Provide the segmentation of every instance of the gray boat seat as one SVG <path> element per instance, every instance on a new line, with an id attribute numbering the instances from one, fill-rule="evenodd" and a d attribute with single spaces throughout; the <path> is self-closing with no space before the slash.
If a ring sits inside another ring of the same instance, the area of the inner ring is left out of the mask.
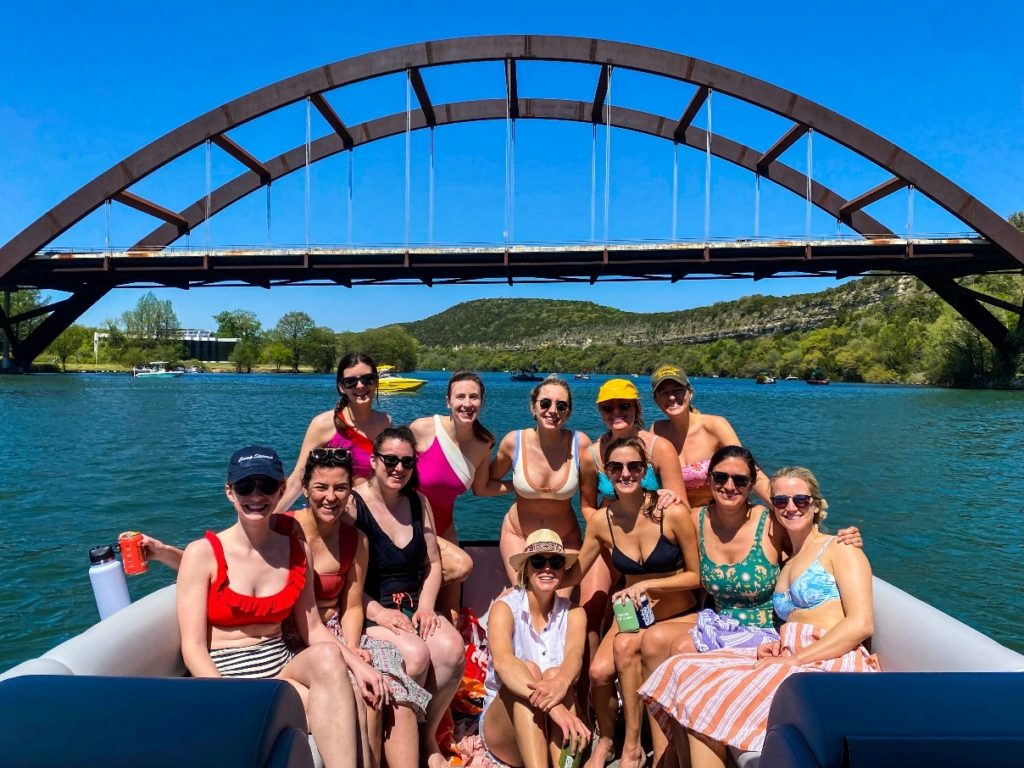
<path id="1" fill-rule="evenodd" d="M 781 685 L 772 702 L 766 738 L 759 765 L 774 768 L 872 768 L 921 765 L 937 768 L 970 765 L 1007 765 L 1024 763 L 1024 722 L 1019 704 L 1024 697 L 1024 674 L 983 672 L 979 673 L 889 673 L 881 674 L 807 673 L 794 675 Z"/>
<path id="2" fill-rule="evenodd" d="M 61 767 L 73 765 L 101 765 L 107 768 L 176 768 L 193 765 L 214 765 L 224 768 L 312 768 L 313 763 L 306 736 L 304 710 L 297 692 L 287 682 L 271 680 L 231 680 L 109 677 L 66 675 L 15 676 L 0 683 L 0 761 L 6 766 Z"/>

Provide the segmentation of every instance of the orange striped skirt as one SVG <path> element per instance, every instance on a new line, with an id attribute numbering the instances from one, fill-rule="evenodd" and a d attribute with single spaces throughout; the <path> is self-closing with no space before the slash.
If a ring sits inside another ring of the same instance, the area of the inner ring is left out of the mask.
<path id="1" fill-rule="evenodd" d="M 753 668 L 756 657 L 756 648 L 732 649 L 703 653 L 677 655 L 662 663 L 640 689 L 640 696 L 667 734 L 671 733 L 669 726 L 674 720 L 686 728 L 742 750 L 760 751 L 764 742 L 770 705 L 775 692 L 787 677 L 798 672 L 880 672 L 877 658 L 860 646 L 840 657 L 801 666 L 775 664 L 759 669 Z M 826 630 L 806 624 L 792 622 L 783 625 L 780 631 L 783 646 L 795 653 L 824 636 Z"/>

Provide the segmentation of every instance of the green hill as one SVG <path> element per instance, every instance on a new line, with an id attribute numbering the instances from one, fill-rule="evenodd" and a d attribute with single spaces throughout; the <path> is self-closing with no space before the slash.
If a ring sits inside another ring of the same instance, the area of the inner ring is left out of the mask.
<path id="1" fill-rule="evenodd" d="M 866 277 L 820 292 L 783 297 L 753 296 L 695 309 L 656 313 L 628 312 L 588 302 L 533 299 L 486 299 L 463 303 L 425 319 L 400 326 L 420 343 L 420 368 L 470 368 L 480 370 L 506 370 L 534 364 L 547 371 L 649 372 L 663 360 L 676 360 L 693 372 L 751 377 L 762 369 L 780 375 L 805 375 L 809 369 L 821 369 L 836 380 L 983 385 L 1012 374 L 987 343 L 948 306 L 912 277 Z M 1012 276 L 991 276 L 963 282 L 996 297 L 1019 302 L 1022 279 Z"/>

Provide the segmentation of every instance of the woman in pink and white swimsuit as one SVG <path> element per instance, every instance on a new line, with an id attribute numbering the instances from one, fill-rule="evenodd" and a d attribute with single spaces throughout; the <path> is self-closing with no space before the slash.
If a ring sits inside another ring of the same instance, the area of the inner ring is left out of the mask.
<path id="1" fill-rule="evenodd" d="M 416 439 L 418 484 L 417 489 L 430 501 L 441 556 L 443 584 L 437 603 L 437 610 L 445 616 L 458 616 L 459 586 L 471 573 L 473 564 L 468 554 L 457 546 L 457 533 L 454 521 L 454 505 L 457 498 L 471 489 L 477 495 L 493 495 L 511 490 L 502 484 L 489 482 L 489 458 L 496 439 L 478 420 L 484 401 L 484 384 L 477 374 L 467 371 L 454 373 L 448 384 L 446 399 L 450 414 L 418 418 L 410 426 Z"/>
<path id="2" fill-rule="evenodd" d="M 652 375 L 651 384 L 655 402 L 668 418 L 656 421 L 650 429 L 654 434 L 670 442 L 678 454 L 688 501 L 691 508 L 696 509 L 712 501 L 710 487 L 707 481 L 710 458 L 719 448 L 729 445 L 742 445 L 734 429 L 724 417 L 699 412 L 692 406 L 693 390 L 686 374 L 680 366 L 665 364 L 657 368 Z M 758 470 L 753 489 L 764 501 L 770 498 L 770 483 L 763 471 Z"/>

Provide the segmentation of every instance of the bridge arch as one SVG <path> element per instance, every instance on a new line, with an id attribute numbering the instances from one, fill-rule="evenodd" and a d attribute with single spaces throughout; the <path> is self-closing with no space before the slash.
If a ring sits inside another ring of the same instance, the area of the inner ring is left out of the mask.
<path id="1" fill-rule="evenodd" d="M 405 115 L 393 115 L 348 128 L 323 97 L 324 93 L 366 80 L 408 71 L 420 105 L 413 118 L 418 128 L 505 116 L 507 103 L 514 119 L 555 119 L 602 122 L 610 69 L 626 69 L 696 85 L 697 89 L 679 116 L 660 116 L 619 108 L 611 112 L 612 125 L 703 148 L 703 132 L 690 124 L 711 91 L 719 91 L 791 120 L 793 124 L 769 149 L 762 152 L 715 135 L 713 153 L 803 195 L 804 176 L 780 162 L 778 156 L 810 129 L 826 136 L 893 174 L 888 181 L 847 201 L 813 181 L 811 201 L 867 237 L 893 234 L 862 211 L 865 206 L 910 185 L 983 237 L 1014 269 L 1024 263 L 1024 237 L 993 211 L 937 171 L 870 130 L 821 105 L 759 79 L 696 58 L 647 47 L 597 39 L 538 35 L 460 38 L 407 45 L 345 59 L 279 81 L 216 108 L 167 133 L 81 187 L 0 248 L 0 284 L 18 284 L 20 268 L 40 250 L 110 199 L 122 203 L 167 222 L 140 241 L 139 246 L 161 248 L 187 232 L 207 215 L 201 201 L 175 213 L 129 192 L 130 186 L 209 139 L 250 169 L 218 190 L 211 214 L 298 166 L 291 150 L 268 162 L 258 160 L 226 135 L 229 130 L 308 97 L 335 131 L 314 143 L 319 158 L 395 133 L 394 123 Z M 485 61 L 508 62 L 507 98 L 433 106 L 420 72 L 426 68 Z M 518 60 L 594 64 L 600 68 L 592 103 L 522 98 L 517 92 L 515 67 Z M 28 362 L 113 285 L 100 278 L 86 279 L 70 298 L 51 306 L 52 312 L 30 337 L 18 343 L 11 326 L 26 317 L 7 318 L 0 309 L 0 325 L 14 344 L 17 359 Z M 912 272 L 920 277 L 1001 349 L 1007 348 L 1009 332 L 980 302 L 1021 310 L 965 289 L 949 275 L 932 268 Z"/>

